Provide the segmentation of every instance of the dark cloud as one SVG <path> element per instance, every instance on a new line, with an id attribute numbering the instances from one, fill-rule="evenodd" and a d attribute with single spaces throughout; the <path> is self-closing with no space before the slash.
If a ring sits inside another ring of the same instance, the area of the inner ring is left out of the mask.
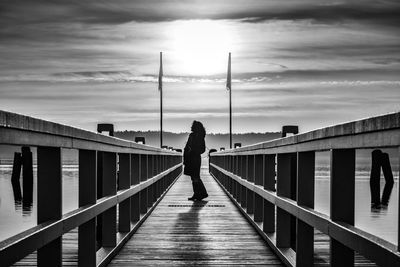
<path id="1" fill-rule="evenodd" d="M 19 23 L 79 22 L 84 23 L 116 24 L 134 21 L 159 22 L 186 19 L 234 19 L 246 22 L 257 22 L 269 20 L 301 20 L 308 19 L 324 23 L 337 23 L 343 20 L 361 20 L 398 26 L 400 21 L 400 3 L 396 1 L 354 1 L 350 0 L 337 2 L 316 0 L 271 1 L 257 0 L 226 1 L 222 0 L 190 0 L 186 1 L 176 0 L 139 0 L 135 1 L 121 0 L 108 1 L 94 0 L 81 1 L 73 0 L 48 1 L 44 0 L 22 0 L 18 1 L 1 1 L 0 6 L 0 20 L 3 25 Z"/>
<path id="2" fill-rule="evenodd" d="M 242 19 L 243 22 L 247 22 L 256 23 L 271 20 L 310 20 L 321 23 L 340 23 L 343 21 L 350 20 L 374 23 L 379 24 L 385 24 L 394 26 L 398 26 L 400 22 L 400 4 L 381 5 L 373 4 L 368 5 L 361 1 L 359 4 L 346 4 L 346 3 L 333 6 L 325 5 L 314 5 L 291 8 L 284 11 L 277 10 L 259 11 L 250 13 L 247 18 Z M 237 18 L 244 14 L 238 14 Z"/>
<path id="3" fill-rule="evenodd" d="M 384 64 L 399 63 L 399 58 L 397 58 L 400 52 L 399 40 L 395 39 L 396 40 L 379 40 L 379 43 L 367 43 L 353 42 L 353 44 L 335 43 L 320 45 L 302 45 L 274 48 L 280 51 L 284 54 L 279 56 L 280 59 L 285 58 L 296 58 L 309 57 L 311 54 L 320 58 L 338 57 L 351 58 L 363 57 L 365 60 L 371 57 L 371 62 L 379 64 Z M 379 57 L 379 63 L 375 62 L 374 57 Z M 389 59 L 383 59 L 389 55 L 393 57 Z"/>

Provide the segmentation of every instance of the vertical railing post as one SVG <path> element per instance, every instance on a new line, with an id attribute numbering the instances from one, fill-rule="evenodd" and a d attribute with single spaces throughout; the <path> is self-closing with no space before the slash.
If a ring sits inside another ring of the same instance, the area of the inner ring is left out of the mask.
<path id="1" fill-rule="evenodd" d="M 148 155 L 144 154 L 143 154 L 141 155 L 140 156 L 140 161 L 141 165 L 140 172 L 141 182 L 146 181 L 148 177 L 147 178 Z M 147 211 L 147 206 L 148 196 L 147 198 L 148 193 L 148 189 L 146 188 L 145 188 L 140 191 L 140 210 L 141 214 L 145 214 Z"/>
<path id="2" fill-rule="evenodd" d="M 352 225 L 354 225 L 355 194 L 355 149 L 333 149 L 331 152 L 331 181 L 330 206 L 331 220 L 342 222 Z M 354 266 L 354 251 L 333 238 L 331 238 L 330 245 L 330 262 L 331 266 Z"/>
<path id="3" fill-rule="evenodd" d="M 239 203 L 240 199 L 240 187 L 238 182 L 236 180 L 234 183 L 234 197 Z M 235 165 L 234 174 L 237 176 L 239 176 L 240 164 L 240 160 L 238 155 L 235 155 Z"/>
<path id="4" fill-rule="evenodd" d="M 154 183 L 147 188 L 147 203 L 148 207 L 152 207 L 153 203 L 154 185 Z M 147 174 L 148 179 L 152 178 L 154 173 L 153 166 L 153 155 L 148 155 Z"/>
<path id="5" fill-rule="evenodd" d="M 37 172 L 37 223 L 40 224 L 48 221 L 61 219 L 62 213 L 62 172 L 61 149 L 57 147 L 37 147 L 37 163 L 38 167 Z M 62 266 L 62 236 L 60 236 L 37 250 L 37 266 Z"/>
<path id="6" fill-rule="evenodd" d="M 140 158 L 139 154 L 131 154 L 131 185 L 135 185 L 140 183 Z M 131 202 L 131 222 L 134 223 L 140 220 L 140 199 L 139 197 L 140 193 L 136 193 L 135 195 L 131 196 L 130 200 Z"/>
<path id="7" fill-rule="evenodd" d="M 256 185 L 263 185 L 263 174 L 264 168 L 263 155 L 257 155 L 255 156 L 254 169 L 254 180 Z M 254 221 L 257 222 L 262 222 L 263 218 L 263 199 L 260 195 L 256 194 L 254 194 Z"/>
<path id="8" fill-rule="evenodd" d="M 148 155 L 148 177 L 151 178 L 154 176 L 154 166 L 153 162 L 154 164 L 153 160 L 154 156 L 152 155 Z"/>
<path id="9" fill-rule="evenodd" d="M 103 157 L 104 152 L 100 151 L 97 151 L 97 199 L 99 199 L 103 197 Z M 99 214 L 96 219 L 96 233 L 97 247 L 101 247 L 102 245 L 102 216 L 103 215 Z"/>
<path id="10" fill-rule="evenodd" d="M 247 180 L 247 174 L 248 164 L 247 155 L 243 155 L 241 156 L 242 158 L 242 179 Z M 241 186 L 241 206 L 242 208 L 246 208 L 247 206 L 247 189 L 245 186 Z"/>
<path id="11" fill-rule="evenodd" d="M 290 198 L 291 194 L 291 158 L 292 154 L 278 154 L 277 159 L 277 195 L 280 196 Z M 291 225 L 291 217 L 289 213 L 282 209 L 278 207 L 277 209 L 276 230 L 276 243 L 277 247 L 281 247 L 286 248 L 290 247 L 291 243 L 291 236 L 292 232 Z"/>
<path id="12" fill-rule="evenodd" d="M 315 161 L 315 151 L 309 152 L 299 152 L 297 158 L 297 204 L 300 206 L 304 206 L 313 209 L 314 207 L 314 193 Z M 296 266 L 303 267 L 313 266 L 314 262 L 314 228 L 297 218 L 296 220 L 297 226 L 296 253 Z"/>
<path id="13" fill-rule="evenodd" d="M 129 189 L 131 185 L 131 155 L 127 153 L 119 153 L 119 184 L 120 190 Z M 131 211 L 130 202 L 130 198 L 128 198 L 123 201 L 119 203 L 119 225 L 118 223 L 119 232 L 130 232 Z"/>
<path id="14" fill-rule="evenodd" d="M 250 182 L 254 183 L 254 155 L 248 155 L 247 158 L 247 180 Z M 247 207 L 247 213 L 249 214 L 253 214 L 254 212 L 254 193 L 251 189 L 247 189 L 246 194 L 247 192 L 247 201 L 246 199 Z"/>
<path id="15" fill-rule="evenodd" d="M 79 207 L 94 204 L 96 203 L 97 195 L 97 152 L 94 150 L 79 150 Z M 78 266 L 96 266 L 96 218 L 93 218 L 78 227 Z"/>
<path id="16" fill-rule="evenodd" d="M 103 196 L 111 196 L 116 194 L 116 153 L 110 152 L 103 152 L 102 180 L 102 184 Z M 114 206 L 102 213 L 102 224 L 101 228 L 102 236 L 102 245 L 105 247 L 112 247 L 116 246 L 116 206 Z"/>
<path id="17" fill-rule="evenodd" d="M 265 155 L 264 158 L 264 190 L 275 191 L 275 164 L 276 162 L 274 153 L 273 155 Z M 264 205 L 263 220 L 263 231 L 266 233 L 271 233 L 275 232 L 275 205 L 267 200 L 263 199 Z"/>

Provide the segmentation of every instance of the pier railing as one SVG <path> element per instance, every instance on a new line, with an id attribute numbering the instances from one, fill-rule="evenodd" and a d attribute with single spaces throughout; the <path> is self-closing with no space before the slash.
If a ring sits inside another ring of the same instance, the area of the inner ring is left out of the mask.
<path id="1" fill-rule="evenodd" d="M 67 126 L 16 114 L 0 111 L 0 144 L 37 147 L 37 226 L 0 242 L 0 266 L 8 266 L 37 250 L 37 266 L 62 266 L 62 236 L 78 226 L 78 266 L 104 266 L 115 254 L 137 229 L 176 178 L 180 175 L 182 168 L 180 153 L 152 147 Z M 63 148 L 79 150 L 79 208 L 63 215 L 62 210 L 62 165 L 61 152 Z"/>
<path id="2" fill-rule="evenodd" d="M 355 251 L 381 266 L 400 266 L 399 244 L 395 245 L 354 226 L 355 216 L 355 149 L 400 147 L 400 112 L 378 117 L 342 124 L 288 137 L 239 148 L 212 153 L 210 157 L 210 172 L 219 182 L 228 194 L 257 230 L 272 247 L 288 266 L 313 266 L 314 254 L 314 228 L 330 237 L 330 266 L 354 266 Z M 314 210 L 315 153 L 319 151 L 330 151 L 330 217 Z M 397 220 L 397 230 L 400 224 Z"/>

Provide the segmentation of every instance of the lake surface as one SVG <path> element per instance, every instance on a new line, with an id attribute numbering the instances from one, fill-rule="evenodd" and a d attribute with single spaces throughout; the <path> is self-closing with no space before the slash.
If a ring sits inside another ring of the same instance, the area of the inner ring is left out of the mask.
<path id="1" fill-rule="evenodd" d="M 36 168 L 34 165 L 33 200 L 32 205 L 26 205 L 24 206 L 22 202 L 15 202 L 11 180 L 12 166 L 8 165 L 0 165 L 0 240 L 10 237 L 22 231 L 37 225 L 37 183 Z M 78 208 L 78 167 L 75 165 L 64 166 L 62 171 L 63 181 L 62 187 L 63 197 L 62 202 L 63 214 L 64 214 Z"/>
<path id="2" fill-rule="evenodd" d="M 394 244 L 397 244 L 398 196 L 398 167 L 395 165 L 394 172 L 395 182 L 388 208 L 375 211 L 371 210 L 370 205 L 369 172 L 365 167 L 358 166 L 356 173 L 355 204 L 355 225 L 359 228 L 384 239 Z M 0 241 L 12 236 L 24 230 L 26 230 L 36 225 L 36 212 L 37 208 L 36 189 L 36 169 L 34 166 L 34 177 L 33 202 L 30 207 L 23 207 L 22 203 L 15 203 L 11 181 L 12 166 L 9 164 L 0 163 Z M 315 190 L 315 210 L 329 215 L 329 199 L 330 191 L 329 168 L 325 163 L 325 156 L 321 154 L 317 156 Z M 63 166 L 63 214 L 78 208 L 78 166 L 69 164 Z M 382 177 L 381 182 L 381 191 L 383 190 L 384 180 Z"/>

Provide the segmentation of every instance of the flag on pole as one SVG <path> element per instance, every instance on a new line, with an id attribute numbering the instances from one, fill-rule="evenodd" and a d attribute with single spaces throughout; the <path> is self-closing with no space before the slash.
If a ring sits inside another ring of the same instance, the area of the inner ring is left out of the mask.
<path id="1" fill-rule="evenodd" d="M 158 85 L 159 83 L 158 88 L 158 90 L 161 91 L 162 89 L 162 79 L 163 73 L 162 58 L 162 52 L 160 52 L 160 66 L 159 70 Z"/>
<path id="2" fill-rule="evenodd" d="M 231 90 L 231 53 L 229 53 L 228 65 L 227 78 L 226 88 L 227 90 Z"/>

